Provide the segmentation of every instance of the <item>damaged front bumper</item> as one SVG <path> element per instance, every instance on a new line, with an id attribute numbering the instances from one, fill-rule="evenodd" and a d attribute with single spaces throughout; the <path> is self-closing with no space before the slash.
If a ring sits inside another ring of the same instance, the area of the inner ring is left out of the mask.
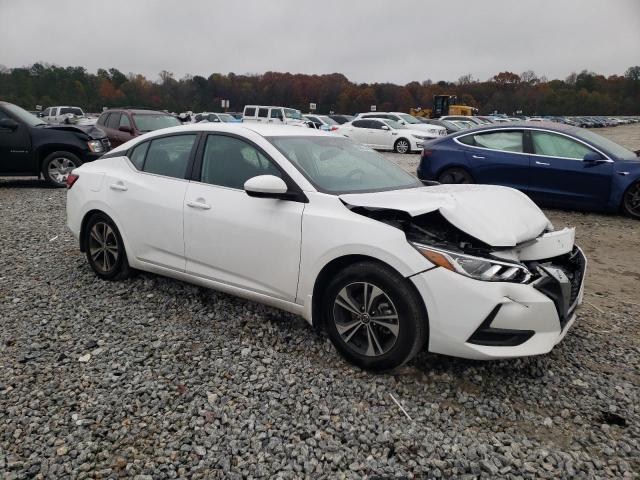
<path id="1" fill-rule="evenodd" d="M 570 251 L 554 257 L 525 262 L 534 275 L 530 283 L 487 282 L 471 279 L 442 268 L 436 268 L 410 277 L 425 301 L 429 318 L 429 351 L 472 359 L 493 359 L 537 355 L 549 352 L 564 336 L 575 320 L 575 310 L 582 300 L 587 260 L 579 247 L 569 245 Z M 564 246 L 541 251 L 566 251 L 568 237 L 573 235 L 573 231 L 561 234 L 551 243 Z"/>

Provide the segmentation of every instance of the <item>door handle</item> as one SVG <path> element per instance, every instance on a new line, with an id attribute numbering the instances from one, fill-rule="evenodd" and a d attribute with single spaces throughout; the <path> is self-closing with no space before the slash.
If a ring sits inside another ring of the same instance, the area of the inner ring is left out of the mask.
<path id="1" fill-rule="evenodd" d="M 472 158 L 477 159 L 485 159 L 485 157 L 484 156 L 472 155 Z"/>
<path id="2" fill-rule="evenodd" d="M 110 184 L 110 189 L 118 191 L 127 191 L 128 189 L 122 182 L 118 182 L 116 183 Z"/>
<path id="3" fill-rule="evenodd" d="M 550 163 L 535 161 L 535 164 L 538 165 L 546 166 L 550 166 Z"/>
<path id="4" fill-rule="evenodd" d="M 211 209 L 211 205 L 208 204 L 203 202 L 197 201 L 187 201 L 186 204 L 190 207 L 203 210 L 207 210 Z"/>

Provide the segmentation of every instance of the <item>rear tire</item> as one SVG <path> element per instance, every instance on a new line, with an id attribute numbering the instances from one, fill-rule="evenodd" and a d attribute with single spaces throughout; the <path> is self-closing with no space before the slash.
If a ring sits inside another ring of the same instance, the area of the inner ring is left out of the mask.
<path id="1" fill-rule="evenodd" d="M 41 172 L 45 180 L 49 185 L 60 188 L 66 186 L 66 180 L 69 173 L 74 169 L 78 167 L 82 164 L 81 160 L 75 155 L 69 152 L 59 151 L 50 154 L 43 160 L 42 165 Z"/>
<path id="2" fill-rule="evenodd" d="M 473 177 L 471 175 L 468 171 L 462 168 L 455 167 L 447 169 L 440 173 L 438 177 L 438 182 L 445 184 L 467 184 L 474 183 Z"/>
<path id="3" fill-rule="evenodd" d="M 409 141 L 403 138 L 400 138 L 395 142 L 394 146 L 394 150 L 395 152 L 400 154 L 411 153 L 411 145 Z"/>
<path id="4" fill-rule="evenodd" d="M 640 181 L 638 181 L 631 185 L 626 191 L 623 196 L 622 207 L 624 212 L 629 216 L 635 219 L 640 220 Z"/>
<path id="5" fill-rule="evenodd" d="M 405 278 L 386 265 L 368 261 L 362 261 L 347 267 L 330 280 L 321 298 L 321 310 L 326 331 L 336 348 L 345 359 L 362 368 L 377 371 L 382 371 L 397 368 L 413 358 L 424 346 L 428 336 L 428 324 L 422 300 Z"/>
<path id="6" fill-rule="evenodd" d="M 96 213 L 87 222 L 83 233 L 87 260 L 92 269 L 99 278 L 106 280 L 119 280 L 124 279 L 130 276 L 131 272 L 128 262 L 127 257 L 122 238 L 114 222 L 106 215 L 102 213 Z"/>

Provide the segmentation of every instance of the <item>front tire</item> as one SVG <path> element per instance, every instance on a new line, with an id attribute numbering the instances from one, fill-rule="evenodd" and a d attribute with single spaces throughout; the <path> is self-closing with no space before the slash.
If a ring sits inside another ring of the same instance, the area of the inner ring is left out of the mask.
<path id="1" fill-rule="evenodd" d="M 410 153 L 411 151 L 411 147 L 410 143 L 407 139 L 401 138 L 395 142 L 394 147 L 394 151 L 397 153 L 401 154 Z"/>
<path id="2" fill-rule="evenodd" d="M 474 183 L 473 177 L 471 175 L 468 171 L 462 168 L 459 168 L 450 168 L 443 171 L 438 177 L 438 182 L 445 184 L 467 184 Z"/>
<path id="3" fill-rule="evenodd" d="M 118 280 L 126 278 L 130 275 L 130 270 L 122 238 L 114 222 L 105 214 L 99 213 L 93 215 L 87 222 L 83 233 L 87 259 L 89 264 L 98 277 L 105 280 Z"/>
<path id="4" fill-rule="evenodd" d="M 625 213 L 631 217 L 640 220 L 640 181 L 637 181 L 628 188 L 623 197 L 622 206 Z"/>
<path id="5" fill-rule="evenodd" d="M 343 357 L 361 368 L 377 371 L 389 370 L 400 366 L 412 359 L 425 344 L 428 334 L 428 324 L 421 299 L 405 278 L 389 267 L 378 263 L 365 261 L 356 263 L 339 272 L 328 284 L 321 299 L 324 324 L 332 342 Z"/>
<path id="6" fill-rule="evenodd" d="M 70 152 L 58 151 L 50 154 L 43 160 L 41 172 L 46 182 L 52 186 L 60 188 L 66 186 L 66 181 L 69 174 L 74 169 L 80 166 L 82 163 L 78 157 Z"/>

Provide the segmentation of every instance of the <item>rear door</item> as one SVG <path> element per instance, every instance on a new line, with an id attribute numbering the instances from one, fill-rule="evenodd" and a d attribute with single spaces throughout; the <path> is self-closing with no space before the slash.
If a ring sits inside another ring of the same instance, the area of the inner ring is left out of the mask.
<path id="1" fill-rule="evenodd" d="M 544 204 L 579 208 L 603 208 L 608 202 L 611 190 L 611 178 L 613 170 L 613 162 L 587 144 L 567 135 L 550 131 L 531 129 L 526 132 L 530 141 L 531 161 L 531 174 L 530 195 L 537 201 Z M 600 161 L 583 161 L 586 154 L 599 156 Z"/>
<path id="2" fill-rule="evenodd" d="M 265 107 L 259 107 L 257 113 L 257 121 L 260 123 L 268 123 L 269 117 L 269 109 Z"/>
<path id="3" fill-rule="evenodd" d="M 112 147 L 116 147 L 124 143 L 122 140 L 119 129 L 121 114 L 120 112 L 111 112 L 107 120 L 106 127 L 107 127 L 106 131 L 112 146 Z"/>
<path id="4" fill-rule="evenodd" d="M 162 136 L 138 145 L 130 153 L 130 159 L 137 170 L 124 168 L 106 172 L 105 177 L 106 199 L 109 204 L 118 214 L 125 234 L 132 248 L 129 254 L 134 255 L 137 260 L 153 265 L 174 270 L 185 271 L 183 224 L 183 210 L 185 193 L 188 185 L 187 172 L 193 157 L 197 134 L 187 134 Z"/>
<path id="5" fill-rule="evenodd" d="M 509 186 L 527 193 L 529 186 L 529 156 L 524 150 L 523 129 L 497 129 L 488 131 L 473 133 L 457 137 L 455 141 L 461 145 L 465 151 L 465 156 L 473 177 L 476 183 L 491 184 Z"/>
<path id="6" fill-rule="evenodd" d="M 351 127 L 346 129 L 346 134 L 357 142 L 363 144 L 367 145 L 371 145 L 370 143 L 371 139 L 369 135 L 369 131 L 370 129 L 369 120 L 364 120 L 355 120 L 351 123 Z"/>

